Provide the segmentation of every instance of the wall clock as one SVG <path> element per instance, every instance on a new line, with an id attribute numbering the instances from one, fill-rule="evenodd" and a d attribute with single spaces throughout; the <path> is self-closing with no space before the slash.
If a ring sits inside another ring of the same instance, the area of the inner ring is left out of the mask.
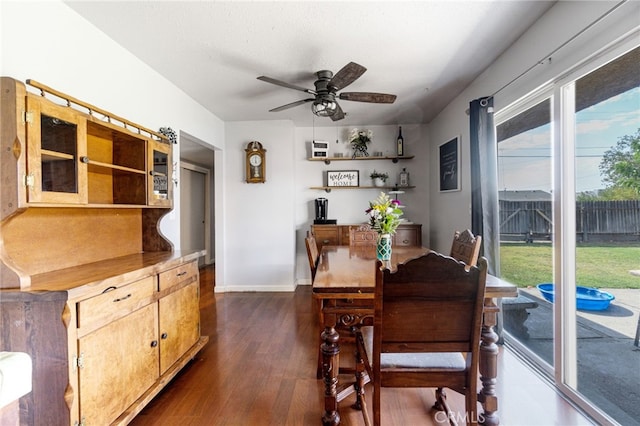
<path id="1" fill-rule="evenodd" d="M 264 183 L 266 179 L 265 175 L 266 163 L 266 150 L 263 148 L 261 143 L 256 141 L 251 141 L 245 150 L 246 154 L 246 183 Z"/>

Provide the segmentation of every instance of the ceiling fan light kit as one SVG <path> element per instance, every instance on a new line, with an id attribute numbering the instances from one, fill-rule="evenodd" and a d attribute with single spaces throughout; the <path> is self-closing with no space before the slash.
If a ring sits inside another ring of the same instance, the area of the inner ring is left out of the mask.
<path id="1" fill-rule="evenodd" d="M 320 100 L 316 100 L 312 105 L 312 112 L 316 115 L 322 117 L 329 117 L 335 114 L 337 109 L 337 103 L 334 101 Z"/>
<path id="2" fill-rule="evenodd" d="M 270 112 L 276 112 L 307 103 L 312 102 L 311 109 L 314 114 L 321 117 L 330 117 L 334 122 L 342 119 L 347 115 L 336 101 L 336 97 L 343 100 L 373 103 L 393 103 L 397 95 L 367 92 L 350 92 L 337 94 L 338 91 L 351 84 L 365 72 L 366 68 L 354 62 L 350 62 L 334 75 L 330 70 L 321 70 L 316 73 L 318 79 L 314 82 L 315 90 L 305 88 L 265 76 L 256 77 L 262 81 L 314 95 L 315 97 L 297 101 L 271 109 Z"/>

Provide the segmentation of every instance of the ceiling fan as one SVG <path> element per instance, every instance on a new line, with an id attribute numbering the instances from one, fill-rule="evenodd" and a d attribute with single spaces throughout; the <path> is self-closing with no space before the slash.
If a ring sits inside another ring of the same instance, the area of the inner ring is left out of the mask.
<path id="1" fill-rule="evenodd" d="M 374 103 L 393 103 L 397 95 L 367 92 L 338 92 L 355 81 L 365 72 L 366 68 L 354 62 L 350 62 L 335 74 L 328 70 L 321 70 L 316 73 L 318 80 L 314 81 L 315 90 L 302 87 L 265 76 L 260 76 L 256 78 L 269 83 L 315 95 L 314 97 L 297 101 L 271 109 L 270 113 L 280 111 L 307 103 L 312 101 L 312 110 L 314 114 L 324 117 L 329 117 L 334 121 L 343 119 L 346 115 L 336 100 L 336 98 L 343 100 Z"/>

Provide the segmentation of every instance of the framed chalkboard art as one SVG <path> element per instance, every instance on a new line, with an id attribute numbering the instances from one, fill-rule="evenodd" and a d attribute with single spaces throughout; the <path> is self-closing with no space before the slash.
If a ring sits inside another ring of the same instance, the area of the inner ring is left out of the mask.
<path id="1" fill-rule="evenodd" d="M 460 167 L 460 136 L 457 136 L 452 139 L 444 143 L 439 146 L 439 188 L 440 192 L 445 192 L 460 191 L 460 175 L 459 171 Z"/>

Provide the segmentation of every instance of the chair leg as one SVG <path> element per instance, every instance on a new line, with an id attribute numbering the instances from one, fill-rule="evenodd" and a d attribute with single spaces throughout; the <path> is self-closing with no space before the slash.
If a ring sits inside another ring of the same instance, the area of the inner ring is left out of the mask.
<path id="1" fill-rule="evenodd" d="M 435 392 L 436 401 L 435 402 L 433 406 L 433 408 L 437 410 L 438 411 L 444 411 L 444 407 L 441 401 L 446 399 L 446 393 L 445 393 L 443 388 L 442 387 L 438 387 Z"/>
<path id="2" fill-rule="evenodd" d="M 354 352 L 355 364 L 355 379 L 354 388 L 356 395 L 356 401 L 351 407 L 358 410 L 366 410 L 366 405 L 364 401 L 365 371 L 364 362 L 361 351 L 361 348 L 357 341 L 358 337 L 356 335 L 356 343 Z M 368 421 L 365 417 L 365 423 Z"/>
<path id="3" fill-rule="evenodd" d="M 437 410 L 445 412 L 449 421 L 450 425 L 455 426 L 457 425 L 453 416 L 450 408 L 446 400 L 446 393 L 444 389 L 440 387 L 436 389 L 436 402 L 433 407 Z"/>
<path id="4" fill-rule="evenodd" d="M 373 398 L 373 408 L 374 426 L 381 426 L 381 408 L 380 391 L 380 387 L 375 385 L 374 381 Z"/>
<path id="5" fill-rule="evenodd" d="M 479 415 L 477 393 L 477 388 L 472 386 L 467 391 L 465 394 L 466 411 L 467 419 L 467 424 L 473 426 L 478 425 L 479 419 Z"/>
<path id="6" fill-rule="evenodd" d="M 322 342 L 321 333 L 324 328 L 323 299 L 317 299 L 318 321 L 319 325 L 318 330 L 319 330 L 318 334 L 319 338 L 318 348 L 317 371 L 316 375 L 317 379 L 322 379 L 322 355 L 321 346 Z"/>
<path id="7" fill-rule="evenodd" d="M 355 382 L 354 386 L 356 393 L 356 402 L 352 407 L 356 409 L 362 410 L 365 426 L 371 426 L 367 405 L 366 404 L 364 387 L 365 385 L 365 374 L 371 381 L 372 375 L 369 361 L 365 351 L 363 337 L 357 328 L 351 328 L 355 338 L 355 349 L 354 353 L 355 357 Z"/>

